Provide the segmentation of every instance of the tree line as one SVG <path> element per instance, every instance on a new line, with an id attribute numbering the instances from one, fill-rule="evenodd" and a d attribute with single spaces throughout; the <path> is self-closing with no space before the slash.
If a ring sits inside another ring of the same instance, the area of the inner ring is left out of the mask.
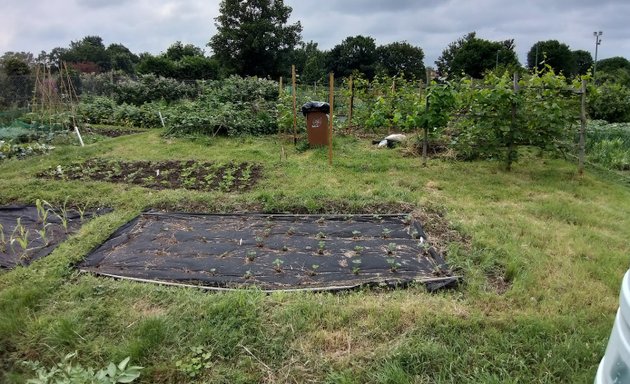
<path id="1" fill-rule="evenodd" d="M 137 55 L 120 43 L 105 44 L 100 36 L 87 36 L 77 41 L 71 41 L 68 47 L 56 47 L 48 52 L 42 51 L 37 56 L 27 52 L 6 52 L 0 59 L 0 75 L 7 77 L 29 75 L 37 64 L 45 65 L 53 71 L 58 70 L 60 61 L 68 63 L 74 71 L 81 73 L 98 73 L 117 71 L 130 75 L 149 74 L 182 80 L 216 79 L 234 75 L 273 78 L 290 75 L 291 65 L 295 65 L 303 83 L 313 83 L 325 80 L 327 73 L 332 71 L 340 78 L 358 72 L 368 79 L 382 75 L 421 79 L 425 77 L 424 53 L 422 48 L 403 41 L 380 45 L 370 36 L 349 36 L 329 50 L 321 50 L 316 41 L 304 42 L 301 37 L 302 27 L 300 22 L 288 23 L 292 9 L 280 0 L 223 0 L 220 5 L 220 14 L 215 20 L 217 31 L 207 45 L 213 54 L 207 55 L 203 48 L 177 41 L 160 54 L 141 53 Z M 590 52 L 580 50 L 571 50 L 569 46 L 556 40 L 538 41 L 529 50 L 525 67 L 519 63 L 513 40 L 491 41 L 478 37 L 474 31 L 447 45 L 436 62 L 436 73 L 443 78 L 455 78 L 463 76 L 481 78 L 486 71 L 501 69 L 513 70 L 541 70 L 547 65 L 568 78 L 588 73 L 594 65 Z M 598 79 L 616 82 L 630 87 L 630 62 L 624 57 L 615 57 L 597 62 Z"/>

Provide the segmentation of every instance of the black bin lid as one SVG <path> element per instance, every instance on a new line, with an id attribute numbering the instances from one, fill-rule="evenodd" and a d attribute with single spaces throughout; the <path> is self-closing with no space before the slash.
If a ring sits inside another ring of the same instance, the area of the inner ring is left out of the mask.
<path id="1" fill-rule="evenodd" d="M 330 107 L 329 103 L 316 101 L 310 101 L 306 103 L 301 107 L 302 114 L 306 116 L 307 113 L 314 112 L 318 112 L 329 113 L 330 109 Z"/>

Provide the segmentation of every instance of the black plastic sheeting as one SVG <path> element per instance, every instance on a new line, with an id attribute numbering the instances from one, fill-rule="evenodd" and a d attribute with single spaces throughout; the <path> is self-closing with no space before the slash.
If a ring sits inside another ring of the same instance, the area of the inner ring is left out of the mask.
<path id="1" fill-rule="evenodd" d="M 443 258 L 431 247 L 427 246 L 425 233 L 419 223 L 407 215 L 266 215 L 260 214 L 238 215 L 224 215 L 146 212 L 119 228 L 105 243 L 93 250 L 79 266 L 82 271 L 121 278 L 183 284 L 221 289 L 254 286 L 264 290 L 341 290 L 367 285 L 403 286 L 413 282 L 424 283 L 430 291 L 456 285 L 459 277 L 452 276 Z"/>
<path id="2" fill-rule="evenodd" d="M 82 224 L 80 214 L 74 210 L 67 210 L 65 216 L 67 220 L 67 231 L 63 228 L 61 219 L 58 215 L 63 216 L 62 210 L 56 209 L 57 215 L 51 212 L 47 216 L 46 223 L 42 222 L 38 215 L 37 208 L 33 206 L 19 205 L 21 206 L 8 206 L 0 207 L 0 224 L 2 228 L 0 232 L 0 268 L 10 269 L 20 265 L 25 266 L 36 260 L 48 255 L 69 235 L 77 231 Z M 112 210 L 109 209 L 85 211 L 83 219 L 87 220 L 97 214 L 102 214 Z M 18 240 L 26 238 L 26 250 L 24 250 Z M 24 235 L 21 235 L 18 226 L 18 218 L 23 230 Z M 46 225 L 45 232 L 42 232 L 45 223 Z"/>
<path id="3" fill-rule="evenodd" d="M 302 105 L 301 110 L 301 111 L 305 117 L 307 113 L 314 112 L 318 112 L 329 113 L 330 109 L 330 107 L 329 103 L 316 101 L 310 101 Z"/>

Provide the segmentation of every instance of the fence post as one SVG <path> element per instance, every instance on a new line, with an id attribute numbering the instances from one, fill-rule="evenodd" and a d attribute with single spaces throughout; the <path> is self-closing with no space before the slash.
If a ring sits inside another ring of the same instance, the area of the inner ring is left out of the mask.
<path id="1" fill-rule="evenodd" d="M 514 131 L 516 127 L 517 107 L 516 101 L 512 100 L 511 122 L 508 134 L 507 146 L 506 167 L 506 171 L 511 171 L 511 165 L 515 158 L 514 135 Z M 513 82 L 514 96 L 518 93 L 519 89 L 518 82 L 519 78 L 517 73 L 514 73 L 513 78 Z"/>
<path id="2" fill-rule="evenodd" d="M 348 131 L 350 131 L 352 126 L 352 120 L 353 108 L 354 96 L 353 79 L 352 74 L 349 78 L 350 98 L 349 104 L 348 119 Z"/>
<path id="3" fill-rule="evenodd" d="M 330 107 L 329 118 L 329 135 L 328 139 L 329 155 L 329 165 L 332 165 L 332 159 L 333 155 L 332 150 L 332 136 L 333 132 L 334 104 L 334 73 L 330 71 L 329 78 L 329 103 Z"/>
<path id="4" fill-rule="evenodd" d="M 426 93 L 425 117 L 425 123 L 423 129 L 422 157 L 422 166 L 425 167 L 427 166 L 428 136 L 429 124 L 430 123 L 428 118 L 429 114 L 430 106 L 429 94 L 430 76 L 430 70 L 426 68 L 426 80 L 427 80 L 425 89 Z"/>
<path id="5" fill-rule="evenodd" d="M 293 137 L 294 145 L 297 144 L 297 121 L 296 100 L 296 74 L 295 65 L 292 65 L 292 88 L 293 110 Z"/>
<path id="6" fill-rule="evenodd" d="M 586 124 L 587 121 L 586 116 L 586 80 L 582 78 L 581 91 L 581 105 L 580 118 L 581 122 L 579 138 L 579 146 L 578 169 L 578 173 L 580 176 L 583 175 L 584 170 L 585 154 L 585 146 Z"/>

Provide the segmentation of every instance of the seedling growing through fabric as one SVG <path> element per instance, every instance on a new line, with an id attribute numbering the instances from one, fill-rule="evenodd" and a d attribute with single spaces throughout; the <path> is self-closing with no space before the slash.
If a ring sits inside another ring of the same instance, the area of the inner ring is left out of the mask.
<path id="1" fill-rule="evenodd" d="M 273 263 L 274 267 L 274 269 L 277 273 L 281 273 L 282 271 L 282 266 L 284 263 L 284 261 L 280 259 L 276 258 Z"/>
<path id="2" fill-rule="evenodd" d="M 46 208 L 46 205 L 49 205 L 46 201 L 38 199 L 36 199 L 36 208 L 38 217 L 38 221 L 41 223 L 45 226 L 46 225 L 49 212 L 50 212 L 48 208 Z"/>
<path id="3" fill-rule="evenodd" d="M 320 217 L 317 221 L 316 219 L 316 223 L 319 225 L 321 225 L 325 224 L 325 219 L 324 217 Z"/>
<path id="4" fill-rule="evenodd" d="M 286 252 L 287 250 L 288 252 L 288 247 L 287 245 L 283 245 L 282 247 L 282 251 Z"/>
<path id="5" fill-rule="evenodd" d="M 324 239 L 326 238 L 326 234 L 322 232 L 320 232 L 316 235 L 318 239 Z"/>
<path id="6" fill-rule="evenodd" d="M 249 279 L 253 278 L 253 274 L 252 274 L 251 270 L 247 270 L 244 275 L 243 277 L 245 280 L 249 280 Z"/>
<path id="7" fill-rule="evenodd" d="M 13 232 L 12 237 L 13 240 L 16 241 L 22 250 L 21 259 L 26 259 L 29 242 L 28 235 L 29 237 L 29 232 L 21 223 L 21 218 L 17 218 L 17 224 Z M 17 231 L 18 236 L 14 236 Z"/>
<path id="8" fill-rule="evenodd" d="M 4 230 L 4 229 L 1 223 L 0 226 L 0 252 L 4 253 L 5 251 L 6 253 L 6 242 Z"/>
<path id="9" fill-rule="evenodd" d="M 310 276 L 315 276 L 317 274 L 317 270 L 320 266 L 317 264 L 313 264 L 312 266 L 311 264 L 311 269 L 307 271 L 307 274 Z"/>
<path id="10" fill-rule="evenodd" d="M 390 255 L 394 254 L 395 250 L 396 252 L 397 247 L 396 243 L 389 243 L 387 247 L 387 254 Z"/>
<path id="11" fill-rule="evenodd" d="M 418 239 L 419 237 L 419 233 L 415 228 L 411 233 L 412 238 L 414 239 Z"/>
<path id="12" fill-rule="evenodd" d="M 262 237 L 258 236 L 256 237 L 255 238 L 256 246 L 260 248 L 262 248 L 264 245 L 264 239 Z"/>
<path id="13" fill-rule="evenodd" d="M 291 226 L 292 227 L 289 227 L 287 231 L 287 235 L 291 236 L 292 235 L 295 233 L 295 227 Z"/>
<path id="14" fill-rule="evenodd" d="M 385 238 L 389 238 L 391 233 L 391 230 L 387 228 L 383 228 L 382 233 L 382 237 Z"/>
<path id="15" fill-rule="evenodd" d="M 82 206 L 84 207 L 78 207 L 77 209 L 79 213 L 80 217 L 80 221 L 83 222 L 84 222 L 85 214 L 86 211 L 89 203 L 86 203 Z"/>
<path id="16" fill-rule="evenodd" d="M 53 211 L 57 217 L 61 220 L 62 227 L 63 227 L 65 232 L 67 233 L 68 231 L 68 221 L 69 223 L 68 215 L 68 211 L 67 204 L 69 197 L 66 197 L 63 204 L 60 208 L 61 215 Z"/>
<path id="17" fill-rule="evenodd" d="M 392 273 L 396 273 L 401 264 L 396 261 L 396 259 L 392 258 L 388 258 L 387 261 L 389 268 Z"/>
<path id="18" fill-rule="evenodd" d="M 356 259 L 351 262 L 354 264 L 354 265 L 352 269 L 352 273 L 355 275 L 357 275 L 360 273 L 360 269 L 361 261 L 360 259 Z"/>
<path id="19" fill-rule="evenodd" d="M 357 239 L 361 236 L 361 232 L 358 230 L 354 230 L 352 231 L 353 239 Z"/>
<path id="20" fill-rule="evenodd" d="M 271 234 L 271 230 L 270 228 L 266 228 L 263 233 L 263 234 L 265 238 L 270 236 Z"/>
<path id="21" fill-rule="evenodd" d="M 319 241 L 318 245 L 318 249 L 317 253 L 321 255 L 323 255 L 325 250 L 326 243 L 323 241 Z"/>
<path id="22" fill-rule="evenodd" d="M 403 224 L 408 225 L 410 225 L 411 224 L 413 220 L 413 217 L 410 213 L 403 218 Z"/>
<path id="23" fill-rule="evenodd" d="M 47 227 L 51 225 L 50 223 L 47 223 L 43 225 L 43 226 L 40 230 L 36 230 L 39 235 L 43 243 L 44 247 L 48 246 L 49 244 L 48 238 L 47 235 L 48 235 L 47 231 Z"/>
<path id="24" fill-rule="evenodd" d="M 250 250 L 252 251 L 248 251 L 246 257 L 247 261 L 252 262 L 255 260 L 256 256 L 256 251 Z"/>
<path id="25" fill-rule="evenodd" d="M 354 247 L 354 250 L 357 255 L 358 255 L 365 249 L 363 248 L 365 247 L 361 246 L 358 245 Z"/>

